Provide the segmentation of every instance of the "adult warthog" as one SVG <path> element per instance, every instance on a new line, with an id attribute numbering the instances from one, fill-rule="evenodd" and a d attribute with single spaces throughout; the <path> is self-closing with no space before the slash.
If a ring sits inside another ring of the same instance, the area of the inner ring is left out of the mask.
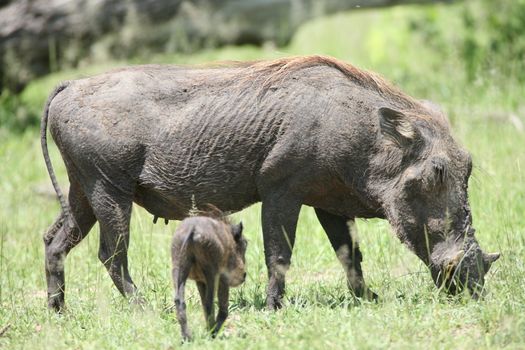
<path id="1" fill-rule="evenodd" d="M 400 240 L 428 265 L 436 284 L 454 293 L 466 286 L 476 296 L 484 282 L 484 275 L 499 254 L 483 254 L 475 238 L 466 187 L 472 168 L 471 156 L 452 138 L 447 120 L 439 109 L 408 96 L 376 75 L 329 57 L 310 56 L 202 67 L 161 66 L 155 65 L 130 67 L 89 78 L 63 83 L 49 97 L 42 119 L 41 140 L 47 167 L 62 207 L 61 214 L 44 236 L 49 306 L 59 310 L 64 304 L 64 259 L 67 253 L 86 236 L 97 220 L 100 226 L 100 258 L 119 291 L 127 297 L 137 291 L 128 271 L 127 253 L 132 202 L 137 203 L 155 216 L 167 219 L 184 219 L 194 204 L 210 203 L 224 211 L 237 211 L 261 200 L 265 256 L 269 279 L 266 302 L 271 309 L 280 307 L 285 285 L 285 273 L 290 264 L 297 219 L 302 204 L 312 206 L 346 272 L 349 289 L 358 296 L 376 297 L 366 288 L 361 269 L 362 255 L 350 232 L 348 222 L 360 218 L 385 218 L 390 222 Z M 66 201 L 59 188 L 48 157 L 46 134 L 47 123 L 65 163 L 70 183 L 69 195 Z"/>

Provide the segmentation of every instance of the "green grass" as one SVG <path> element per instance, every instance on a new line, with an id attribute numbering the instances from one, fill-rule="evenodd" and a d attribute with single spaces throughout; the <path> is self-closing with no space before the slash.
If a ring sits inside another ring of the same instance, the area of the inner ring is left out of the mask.
<path id="1" fill-rule="evenodd" d="M 407 29 L 411 18 L 431 15 L 445 29 L 457 20 L 456 7 L 437 6 L 429 9 L 414 7 L 380 11 L 363 11 L 315 20 L 300 29 L 290 46 L 277 50 L 248 47 L 208 51 L 191 56 L 159 56 L 151 59 L 157 62 L 195 63 L 213 60 L 266 58 L 292 54 L 322 53 L 331 55 L 380 72 L 417 97 L 433 99 L 441 103 L 450 116 L 455 135 L 472 153 L 476 164 L 469 188 L 478 240 L 486 251 L 502 251 L 502 258 L 495 264 L 487 277 L 487 297 L 478 303 L 462 297 L 449 299 L 435 290 L 426 267 L 394 237 L 386 221 L 374 220 L 357 222 L 364 258 L 364 273 L 369 284 L 382 298 L 380 303 L 355 303 L 346 290 L 343 272 L 311 208 L 304 207 L 301 213 L 292 266 L 287 275 L 287 295 L 284 309 L 276 313 L 264 310 L 266 279 L 258 204 L 235 215 L 235 219 L 242 219 L 250 242 L 247 254 L 248 280 L 242 287 L 231 291 L 231 314 L 219 339 L 211 341 L 205 334 L 203 318 L 195 286 L 190 285 L 188 310 L 189 322 L 196 339 L 184 348 L 272 349 L 385 348 L 445 348 L 525 348 L 525 133 L 510 116 L 515 115 L 523 121 L 523 87 L 513 82 L 497 81 L 487 75 L 471 85 L 464 83 L 461 63 L 453 52 L 445 58 L 434 58 L 432 50 Z M 131 274 L 148 301 L 146 310 L 138 310 L 120 297 L 97 256 L 99 233 L 96 227 L 68 257 L 66 263 L 67 313 L 59 317 L 46 309 L 46 301 L 42 234 L 59 212 L 57 200 L 38 195 L 38 189 L 50 185 L 39 147 L 38 131 L 30 129 L 23 133 L 3 132 L 0 145 L 0 327 L 9 324 L 9 328 L 0 339 L 0 348 L 106 349 L 111 348 L 179 348 L 180 331 L 174 315 L 166 310 L 172 305 L 169 247 L 176 223 L 153 225 L 151 215 L 135 206 L 132 221 L 130 256 Z M 39 111 L 52 86 L 60 80 L 90 74 L 125 62 L 110 62 L 103 65 L 51 75 L 32 83 L 21 97 L 32 108 Z M 52 160 L 62 184 L 67 183 L 64 166 L 56 148 L 51 147 Z"/>

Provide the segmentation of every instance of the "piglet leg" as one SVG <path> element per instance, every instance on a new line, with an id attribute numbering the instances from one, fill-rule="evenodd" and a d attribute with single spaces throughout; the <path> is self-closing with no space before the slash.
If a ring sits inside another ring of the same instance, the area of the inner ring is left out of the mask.
<path id="1" fill-rule="evenodd" d="M 185 295 L 185 286 L 187 278 L 189 273 L 189 269 L 174 269 L 173 274 L 176 292 L 175 295 L 175 303 L 177 318 L 181 328 L 181 334 L 184 341 L 189 341 L 191 337 L 187 322 L 186 310 Z"/>
<path id="2" fill-rule="evenodd" d="M 218 305 L 219 309 L 218 312 L 215 326 L 212 332 L 212 337 L 215 337 L 220 330 L 224 322 L 228 316 L 229 296 L 229 287 L 227 279 L 225 277 L 221 277 L 219 281 L 218 294 Z"/>

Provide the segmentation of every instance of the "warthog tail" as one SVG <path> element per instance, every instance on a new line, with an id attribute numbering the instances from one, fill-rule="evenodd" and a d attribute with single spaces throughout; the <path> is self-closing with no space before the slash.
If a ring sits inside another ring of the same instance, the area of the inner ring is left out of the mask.
<path id="1" fill-rule="evenodd" d="M 51 103 L 54 98 L 58 94 L 70 85 L 70 81 L 66 81 L 59 84 L 51 94 L 48 99 L 45 105 L 44 111 L 41 120 L 41 145 L 44 158 L 49 175 L 59 201 L 62 208 L 63 214 L 67 217 L 69 217 L 70 211 L 69 205 L 66 201 L 57 181 L 55 173 L 53 169 L 49 155 L 47 143 L 47 128 L 49 109 Z"/>
<path id="2" fill-rule="evenodd" d="M 183 251 L 187 250 L 188 245 L 194 243 L 195 235 L 195 227 L 192 227 L 190 232 L 186 237 L 184 241 L 183 240 L 182 249 Z"/>

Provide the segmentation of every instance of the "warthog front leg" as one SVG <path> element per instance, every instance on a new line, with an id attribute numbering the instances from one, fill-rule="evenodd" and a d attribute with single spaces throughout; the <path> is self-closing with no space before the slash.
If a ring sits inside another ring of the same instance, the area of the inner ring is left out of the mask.
<path id="1" fill-rule="evenodd" d="M 350 228 L 354 221 L 343 217 L 331 214 L 321 209 L 317 208 L 315 210 L 318 218 L 329 239 L 334 250 L 345 271 L 347 278 L 347 283 L 350 290 L 356 297 L 364 297 L 368 299 L 377 299 L 377 295 L 366 287 L 361 267 L 362 255 L 357 241 L 352 235 Z"/>
<path id="2" fill-rule="evenodd" d="M 281 308 L 285 289 L 285 275 L 290 265 L 295 238 L 296 226 L 301 205 L 299 201 L 275 194 L 267 197 L 263 199 L 262 208 L 262 219 L 265 259 L 268 271 L 269 281 L 267 292 L 267 305 L 270 310 Z"/>

